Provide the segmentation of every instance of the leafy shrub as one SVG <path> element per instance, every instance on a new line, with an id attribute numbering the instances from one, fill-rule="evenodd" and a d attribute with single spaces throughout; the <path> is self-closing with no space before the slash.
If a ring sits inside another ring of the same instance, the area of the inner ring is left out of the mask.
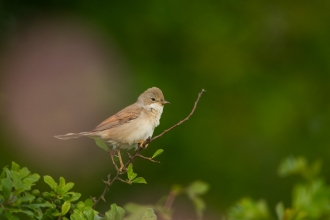
<path id="1" fill-rule="evenodd" d="M 321 165 L 320 161 L 317 161 L 312 164 L 308 164 L 307 160 L 303 157 L 291 157 L 284 160 L 280 165 L 278 169 L 278 174 L 283 177 L 294 175 L 299 175 L 303 181 L 294 185 L 292 195 L 292 202 L 291 207 L 285 208 L 282 202 L 278 203 L 275 209 L 278 218 L 272 216 L 266 202 L 262 200 L 256 201 L 249 198 L 244 198 L 229 210 L 227 219 L 232 220 L 272 220 L 276 219 L 281 220 L 317 220 L 330 219 L 330 186 L 326 184 L 324 180 L 319 176 Z"/>
<path id="2" fill-rule="evenodd" d="M 126 211 L 115 204 L 111 205 L 109 210 L 103 214 L 95 210 L 95 203 L 92 199 L 80 200 L 81 194 L 70 190 L 74 187 L 74 183 L 65 181 L 63 177 L 59 177 L 59 182 L 57 182 L 51 177 L 47 175 L 43 177 L 44 182 L 49 185 L 51 191 L 41 192 L 37 189 L 31 189 L 40 179 L 39 174 L 31 173 L 26 167 L 22 168 L 13 161 L 10 169 L 5 166 L 0 176 L 0 219 L 17 220 L 27 216 L 31 219 L 50 220 L 60 219 L 85 220 L 156 220 L 157 218 L 155 211 L 164 219 L 171 219 L 172 213 L 171 206 L 175 198 L 178 194 L 186 194 L 192 200 L 195 205 L 198 216 L 201 217 L 205 207 L 204 201 L 199 197 L 208 191 L 208 186 L 206 183 L 199 181 L 194 182 L 187 187 L 174 187 L 169 196 L 171 204 L 159 205 L 140 205 L 130 203 L 125 206 Z M 123 181 L 129 184 L 136 183 L 146 183 L 143 177 L 139 177 L 134 173 L 132 163 L 128 168 L 127 176 L 128 180 Z"/>

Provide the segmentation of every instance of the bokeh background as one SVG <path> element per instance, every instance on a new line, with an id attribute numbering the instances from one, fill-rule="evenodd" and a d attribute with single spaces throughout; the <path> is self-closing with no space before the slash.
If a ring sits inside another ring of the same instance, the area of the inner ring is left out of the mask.
<path id="1" fill-rule="evenodd" d="M 107 203 L 98 209 L 108 209 L 109 204 L 115 202 L 120 206 L 130 201 L 146 204 L 157 202 L 160 197 L 167 194 L 172 184 L 188 184 L 197 178 L 210 184 L 210 191 L 204 198 L 207 204 L 206 219 L 219 219 L 222 214 L 242 196 L 266 199 L 272 208 L 279 200 L 290 206 L 291 179 L 280 179 L 276 173 L 277 166 L 283 158 L 292 155 L 302 155 L 311 160 L 322 159 L 324 177 L 329 181 L 330 173 L 330 98 L 329 94 L 330 78 L 330 1 L 184 1 L 93 1 L 31 1 L 5 0 L 0 2 L 0 106 L 0 167 L 15 161 L 35 172 L 57 178 L 61 176 L 76 183 L 74 190 L 83 193 L 83 197 L 98 196 L 105 186 L 100 179 L 105 179 L 108 173 L 114 171 L 108 154 L 96 146 L 92 140 L 86 138 L 63 141 L 55 139 L 53 135 L 92 130 L 99 122 L 136 100 L 139 94 L 151 86 L 161 87 L 166 99 L 172 103 L 165 107 L 160 126 L 155 129 L 157 134 L 184 118 L 190 111 L 199 91 L 203 88 L 208 91 L 203 94 L 196 112 L 189 120 L 151 144 L 143 155 L 151 155 L 158 148 L 166 150 L 160 158 L 161 165 L 141 160 L 134 161 L 134 170 L 148 181 L 147 185 L 128 185 L 116 183 L 107 195 Z M 187 198 L 179 197 L 174 204 L 176 219 L 195 219 L 192 205 Z"/>

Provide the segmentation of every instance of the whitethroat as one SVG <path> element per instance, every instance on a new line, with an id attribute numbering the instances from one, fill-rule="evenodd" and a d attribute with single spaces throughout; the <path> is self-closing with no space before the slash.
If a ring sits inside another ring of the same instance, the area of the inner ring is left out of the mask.
<path id="1" fill-rule="evenodd" d="M 158 87 L 153 87 L 148 89 L 140 95 L 135 103 L 128 106 L 112 116 L 105 120 L 94 129 L 88 132 L 70 133 L 63 135 L 57 135 L 56 138 L 64 140 L 86 136 L 92 138 L 98 138 L 103 140 L 110 148 L 111 154 L 113 157 L 112 150 L 116 150 L 120 161 L 120 170 L 121 172 L 124 166 L 121 156 L 120 149 L 124 149 L 128 150 L 132 148 L 137 148 L 139 144 L 143 143 L 152 136 L 155 128 L 159 125 L 164 106 L 166 104 L 170 103 L 164 99 L 162 91 Z"/>

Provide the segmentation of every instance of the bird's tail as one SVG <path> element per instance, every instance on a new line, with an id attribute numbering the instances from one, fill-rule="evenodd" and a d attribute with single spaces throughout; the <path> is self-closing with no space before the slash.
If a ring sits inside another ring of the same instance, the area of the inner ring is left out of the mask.
<path id="1" fill-rule="evenodd" d="M 57 135 L 53 137 L 63 140 L 65 140 L 75 138 L 83 137 L 84 136 L 88 136 L 89 134 L 89 132 L 83 132 L 79 133 L 70 133 L 63 135 Z"/>

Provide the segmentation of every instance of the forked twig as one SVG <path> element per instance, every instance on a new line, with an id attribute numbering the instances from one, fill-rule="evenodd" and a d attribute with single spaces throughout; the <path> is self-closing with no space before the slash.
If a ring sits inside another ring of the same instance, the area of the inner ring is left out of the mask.
<path id="1" fill-rule="evenodd" d="M 205 91 L 203 88 L 199 93 L 197 99 L 194 104 L 192 111 L 190 113 L 187 117 L 171 127 L 165 130 L 160 134 L 152 138 L 147 139 L 146 141 L 140 144 L 138 148 L 132 157 L 130 154 L 128 154 L 129 158 L 127 162 L 125 163 L 123 168 L 121 172 L 118 167 L 114 161 L 113 156 L 110 151 L 111 160 L 114 165 L 117 172 L 115 176 L 111 179 L 110 178 L 110 173 L 108 176 L 108 180 L 103 182 L 107 185 L 106 186 L 102 193 L 99 197 L 98 199 L 92 198 L 95 207 L 97 203 L 101 200 L 105 201 L 105 197 L 104 199 L 105 194 L 109 191 L 110 186 L 117 180 L 127 183 L 128 182 L 121 178 L 119 176 L 127 172 L 128 165 L 132 163 L 136 157 L 139 157 L 150 161 L 153 162 L 159 163 L 159 161 L 156 161 L 151 158 L 140 155 L 141 150 L 145 149 L 148 144 L 158 138 L 162 137 L 163 135 L 171 130 L 176 127 L 180 125 L 184 122 L 188 120 L 193 114 L 196 108 L 201 96 Z"/>

